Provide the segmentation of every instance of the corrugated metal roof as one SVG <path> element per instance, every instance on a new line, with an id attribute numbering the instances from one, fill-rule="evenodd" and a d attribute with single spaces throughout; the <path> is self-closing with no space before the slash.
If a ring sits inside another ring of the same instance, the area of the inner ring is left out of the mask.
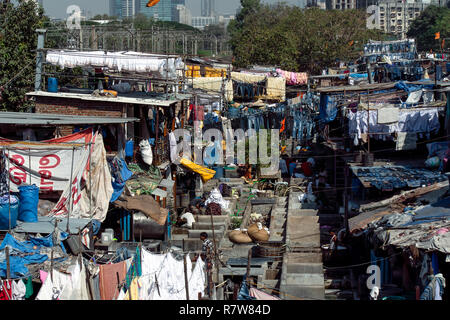
<path id="1" fill-rule="evenodd" d="M 166 100 L 151 98 L 138 98 L 118 96 L 116 97 L 110 97 L 94 96 L 90 94 L 73 93 L 65 92 L 58 92 L 56 93 L 44 91 L 36 91 L 25 94 L 29 96 L 59 98 L 76 99 L 88 101 L 109 102 L 127 104 L 148 105 L 153 106 L 168 107 L 182 100 L 183 99 L 178 99 Z"/>
<path id="2" fill-rule="evenodd" d="M 32 125 L 69 125 L 78 124 L 82 125 L 99 124 L 115 124 L 141 121 L 137 118 L 130 118 L 108 117 L 64 115 L 53 114 L 31 113 L 7 112 L 0 112 L 0 124 Z"/>
<path id="3" fill-rule="evenodd" d="M 53 232 L 55 228 L 55 223 L 58 219 L 58 229 L 63 232 L 67 232 L 67 218 L 47 217 L 39 217 L 39 221 L 35 223 L 29 223 L 18 221 L 16 228 L 12 230 L 17 233 L 32 233 L 49 234 Z M 69 228 L 70 234 L 78 234 L 79 230 L 83 230 L 86 225 L 92 220 L 90 219 L 83 219 L 69 218 Z"/>

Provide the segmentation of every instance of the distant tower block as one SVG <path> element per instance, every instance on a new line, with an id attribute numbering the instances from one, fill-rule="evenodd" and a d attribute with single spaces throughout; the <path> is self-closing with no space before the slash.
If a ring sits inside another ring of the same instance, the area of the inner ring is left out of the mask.
<path id="1" fill-rule="evenodd" d="M 206 17 L 210 17 L 214 16 L 215 12 L 215 0 L 202 0 L 201 5 L 201 12 L 202 16 Z"/>

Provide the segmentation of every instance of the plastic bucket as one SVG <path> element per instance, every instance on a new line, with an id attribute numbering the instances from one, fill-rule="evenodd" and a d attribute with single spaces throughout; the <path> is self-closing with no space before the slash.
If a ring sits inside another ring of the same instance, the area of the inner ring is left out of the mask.
<path id="1" fill-rule="evenodd" d="M 58 80 L 55 78 L 52 77 L 48 78 L 48 92 L 54 92 L 54 93 L 58 92 Z"/>
<path id="2" fill-rule="evenodd" d="M 134 141 L 132 140 L 130 140 L 126 142 L 125 149 L 125 155 L 128 157 L 133 157 L 134 153 Z"/>
<path id="3" fill-rule="evenodd" d="M 35 185 L 30 186 L 19 186 L 19 209 L 18 220 L 25 222 L 38 222 L 38 214 L 39 192 L 39 188 Z"/>
<path id="4" fill-rule="evenodd" d="M 218 166 L 212 168 L 214 169 L 212 170 L 216 171 L 214 178 L 215 179 L 219 179 L 224 177 L 224 167 Z"/>
<path id="5" fill-rule="evenodd" d="M 11 215 L 11 229 L 15 228 L 17 226 L 17 222 L 19 209 L 19 204 L 17 201 L 15 204 L 11 204 L 11 208 L 9 204 L 9 203 L 4 204 L 0 204 L 0 230 L 9 230 L 9 215 Z"/>

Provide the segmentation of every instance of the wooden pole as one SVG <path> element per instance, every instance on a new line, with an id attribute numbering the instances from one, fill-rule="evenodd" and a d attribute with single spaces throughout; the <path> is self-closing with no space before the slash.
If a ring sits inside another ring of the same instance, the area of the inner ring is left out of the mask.
<path id="1" fill-rule="evenodd" d="M 74 158 L 74 154 L 75 148 L 73 148 L 72 151 L 72 158 L 71 171 L 70 180 L 69 185 L 70 183 L 70 190 L 69 197 L 70 195 L 69 202 L 69 209 L 67 217 L 67 232 L 70 236 L 70 230 L 69 226 L 70 214 L 73 208 L 73 199 L 72 190 L 73 176 Z"/>
<path id="2" fill-rule="evenodd" d="M 156 113 L 155 132 L 155 139 L 154 158 L 154 162 L 156 166 L 160 164 L 159 162 L 158 149 L 158 143 L 157 143 L 159 140 L 159 109 L 158 107 L 154 107 L 156 108 Z"/>
<path id="3" fill-rule="evenodd" d="M 252 252 L 252 248 L 250 248 L 248 252 L 248 259 L 246 273 L 248 279 L 250 275 L 251 266 Z"/>
<path id="4" fill-rule="evenodd" d="M 186 300 L 190 300 L 189 297 L 189 290 L 188 281 L 187 264 L 187 254 L 185 254 L 184 257 L 184 270 L 185 284 Z"/>
<path id="5" fill-rule="evenodd" d="M 91 171 L 92 153 L 91 155 L 92 149 L 92 142 L 90 142 L 89 145 L 89 191 L 89 200 L 90 216 L 92 220 L 93 215 L 92 208 L 92 184 Z"/>
<path id="6" fill-rule="evenodd" d="M 8 186 L 9 206 L 8 210 L 9 216 L 9 233 L 11 233 L 11 200 L 10 191 L 11 193 L 10 184 L 11 179 L 10 172 L 10 158 L 9 149 L 6 149 L 8 154 L 7 153 L 8 171 L 7 177 L 8 179 Z"/>
<path id="7" fill-rule="evenodd" d="M 347 236 L 350 232 L 349 227 L 349 218 L 348 214 L 349 208 L 349 194 L 348 190 L 349 186 L 348 180 L 349 182 L 349 168 L 347 162 L 345 165 L 345 175 L 344 179 L 345 185 L 344 183 L 345 189 L 344 193 L 345 197 L 345 204 L 344 202 L 345 210 L 344 212 L 345 216 L 345 226 Z"/>
<path id="8" fill-rule="evenodd" d="M 9 280 L 11 278 L 10 269 L 10 262 L 9 247 L 7 246 L 5 247 L 6 263 L 6 267 L 7 279 Z"/>

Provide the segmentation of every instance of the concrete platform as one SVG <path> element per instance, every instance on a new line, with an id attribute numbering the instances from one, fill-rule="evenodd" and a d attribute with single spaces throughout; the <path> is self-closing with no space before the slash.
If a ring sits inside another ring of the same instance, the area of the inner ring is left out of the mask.
<path id="1" fill-rule="evenodd" d="M 192 230 L 204 230 L 206 229 L 211 230 L 212 228 L 211 222 L 197 222 L 192 224 Z M 223 223 L 214 223 L 214 230 L 224 230 L 226 229 L 226 225 L 224 221 Z"/>
<path id="2" fill-rule="evenodd" d="M 285 285 L 281 284 L 280 287 L 280 297 L 285 300 L 325 300 L 325 291 L 323 286 L 307 286 L 299 287 L 295 285 Z"/>
<path id="3" fill-rule="evenodd" d="M 200 234 L 203 232 L 205 232 L 208 234 L 208 238 L 212 239 L 213 235 L 213 233 L 211 229 L 206 230 L 206 229 L 202 230 L 189 230 L 189 238 L 200 238 Z M 224 235 L 224 230 L 216 230 L 215 229 L 214 234 L 216 240 L 220 240 Z"/>

